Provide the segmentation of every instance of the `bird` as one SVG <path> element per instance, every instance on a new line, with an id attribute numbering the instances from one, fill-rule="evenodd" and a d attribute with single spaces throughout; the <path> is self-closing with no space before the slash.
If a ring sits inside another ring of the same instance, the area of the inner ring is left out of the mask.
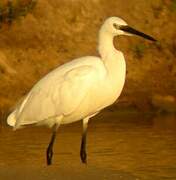
<path id="1" fill-rule="evenodd" d="M 52 129 L 52 135 L 46 150 L 46 161 L 47 165 L 52 165 L 53 147 L 57 131 L 60 125 L 67 124 L 82 120 L 82 128 L 83 126 L 80 150 L 80 156 L 82 163 L 87 163 L 87 153 L 86 142 L 88 123 L 91 118 L 107 107 L 113 104 L 119 97 L 124 86 L 126 75 L 126 62 L 123 53 L 114 47 L 113 40 L 115 36 L 126 35 L 128 36 L 137 35 L 154 42 L 157 41 L 153 37 L 135 29 L 128 25 L 123 19 L 113 16 L 115 17 L 108 17 L 101 26 L 98 35 L 98 48 L 99 56 L 88 56 L 77 58 L 62 65 L 54 69 L 38 81 L 24 98 L 14 109 L 7 118 L 7 123 L 15 130 L 31 124 L 38 125 L 45 125 Z"/>

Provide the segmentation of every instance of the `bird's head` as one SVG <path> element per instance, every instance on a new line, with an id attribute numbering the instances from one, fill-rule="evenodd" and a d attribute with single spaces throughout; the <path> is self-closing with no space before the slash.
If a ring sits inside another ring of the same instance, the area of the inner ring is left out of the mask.
<path id="1" fill-rule="evenodd" d="M 109 17 L 111 18 L 106 19 L 102 27 L 102 30 L 114 36 L 121 35 L 137 35 L 149 40 L 153 41 L 157 41 L 154 38 L 148 35 L 144 34 L 144 33 L 134 29 L 135 28 L 133 28 L 129 26 L 128 25 L 124 20 L 118 17 Z"/>

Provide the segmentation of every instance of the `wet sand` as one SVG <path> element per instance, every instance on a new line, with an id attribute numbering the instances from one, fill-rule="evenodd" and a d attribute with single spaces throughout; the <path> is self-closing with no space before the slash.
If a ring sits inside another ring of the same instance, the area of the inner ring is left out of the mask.
<path id="1" fill-rule="evenodd" d="M 105 111 L 101 113 L 90 122 L 88 132 L 88 164 L 85 165 L 80 162 L 79 153 L 81 134 L 81 122 L 76 123 L 65 126 L 61 126 L 58 132 L 54 150 L 53 165 L 48 167 L 45 161 L 45 151 L 51 135 L 51 130 L 44 127 L 28 127 L 14 132 L 12 129 L 4 124 L 0 128 L 0 180 L 21 179 L 29 180 L 32 179 L 44 180 L 65 179 L 71 180 L 88 179 L 105 179 L 110 180 L 117 179 L 131 180 L 135 179 L 154 180 L 176 180 L 176 115 L 161 115 L 153 117 L 148 115 L 138 114 L 120 115 L 114 112 L 109 111 Z"/>

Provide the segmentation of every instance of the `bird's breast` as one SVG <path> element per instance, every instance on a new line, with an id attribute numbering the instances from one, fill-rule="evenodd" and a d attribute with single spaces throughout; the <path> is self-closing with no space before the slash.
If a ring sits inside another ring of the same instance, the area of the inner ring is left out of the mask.
<path id="1" fill-rule="evenodd" d="M 108 64 L 108 69 L 106 69 L 106 73 L 104 73 L 105 69 L 105 68 L 99 72 L 97 76 L 99 76 L 91 86 L 91 87 L 79 105 L 72 114 L 64 119 L 64 123 L 68 123 L 82 119 L 86 117 L 90 117 L 91 115 L 95 114 L 103 109 L 108 106 L 109 106 L 115 102 L 120 95 L 124 86 L 126 70 L 125 63 L 122 58 L 121 61 L 117 61 L 120 59 L 118 59 L 110 62 L 113 64 Z"/>

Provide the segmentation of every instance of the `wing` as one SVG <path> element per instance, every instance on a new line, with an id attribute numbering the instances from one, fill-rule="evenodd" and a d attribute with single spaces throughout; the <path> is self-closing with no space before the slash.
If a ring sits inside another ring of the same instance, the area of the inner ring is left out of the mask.
<path id="1" fill-rule="evenodd" d="M 36 123 L 57 116 L 68 115 L 74 111 L 75 111 L 82 101 L 91 88 L 94 83 L 95 85 L 96 77 L 97 73 L 94 67 L 87 65 L 77 67 L 71 70 L 70 70 L 60 77 L 56 78 L 49 78 L 42 83 L 33 88 L 27 97 L 23 102 L 19 108 L 17 115 L 17 121 L 15 126 L 17 128 L 21 125 Z"/>
<path id="2" fill-rule="evenodd" d="M 65 76 L 65 78 L 60 89 L 60 107 L 63 114 L 64 115 L 68 115 L 75 111 L 91 88 L 93 86 L 97 83 L 94 82 L 97 80 L 97 74 L 96 69 L 90 66 L 82 66 L 69 71 Z"/>

